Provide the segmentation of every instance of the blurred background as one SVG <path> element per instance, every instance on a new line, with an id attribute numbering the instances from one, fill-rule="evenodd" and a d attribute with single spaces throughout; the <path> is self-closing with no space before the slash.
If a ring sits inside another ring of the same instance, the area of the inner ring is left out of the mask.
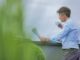
<path id="1" fill-rule="evenodd" d="M 23 0 L 0 0 L 0 60 L 45 60 L 45 57 L 42 51 L 42 49 L 32 42 L 32 39 L 29 35 L 30 34 L 26 34 L 26 36 L 23 28 L 24 14 L 24 9 Z M 27 37 L 28 36 L 28 39 Z"/>

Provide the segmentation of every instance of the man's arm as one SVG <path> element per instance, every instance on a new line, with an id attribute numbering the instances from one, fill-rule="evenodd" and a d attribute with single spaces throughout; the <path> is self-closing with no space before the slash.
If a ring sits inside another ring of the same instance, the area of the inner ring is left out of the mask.
<path id="1" fill-rule="evenodd" d="M 51 40 L 52 42 L 62 40 L 71 30 L 69 25 L 66 25 L 63 29 L 59 34 L 56 35 L 58 36 L 53 37 Z"/>
<path id="2" fill-rule="evenodd" d="M 61 32 L 51 39 L 47 37 L 41 36 L 40 35 L 40 40 L 42 43 L 46 43 L 50 42 L 54 43 L 57 42 L 61 42 L 62 39 L 69 33 L 70 33 L 71 30 L 69 25 L 66 25 Z"/>

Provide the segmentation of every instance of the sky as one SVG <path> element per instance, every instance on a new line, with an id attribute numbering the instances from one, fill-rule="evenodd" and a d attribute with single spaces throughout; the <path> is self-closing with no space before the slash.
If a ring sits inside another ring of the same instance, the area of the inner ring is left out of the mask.
<path id="1" fill-rule="evenodd" d="M 24 19 L 25 31 L 29 30 L 28 31 L 28 33 L 32 35 L 33 36 L 33 40 L 40 40 L 31 32 L 32 28 L 34 28 L 35 27 L 38 31 L 40 35 L 47 36 L 51 38 L 55 35 L 61 31 L 61 29 L 60 29 L 56 26 L 56 22 L 59 21 L 58 16 L 59 15 L 55 12 L 62 6 L 66 6 L 70 8 L 72 12 L 71 16 L 71 20 L 75 21 L 78 25 L 78 22 L 80 25 L 79 21 L 80 22 L 79 18 L 80 19 L 79 15 L 80 16 L 79 12 L 80 10 L 80 6 L 79 8 L 80 2 L 79 4 L 80 0 L 24 0 L 24 4 L 25 8 L 24 11 L 25 9 L 25 21 Z M 27 28 L 28 26 L 28 30 Z"/>

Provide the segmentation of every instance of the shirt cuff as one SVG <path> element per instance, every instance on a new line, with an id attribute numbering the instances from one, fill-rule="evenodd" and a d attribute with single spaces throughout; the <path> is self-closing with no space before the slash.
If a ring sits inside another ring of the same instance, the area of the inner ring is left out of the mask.
<path id="1" fill-rule="evenodd" d="M 61 43 L 61 41 L 57 40 L 59 39 L 53 38 L 51 40 L 52 43 Z"/>

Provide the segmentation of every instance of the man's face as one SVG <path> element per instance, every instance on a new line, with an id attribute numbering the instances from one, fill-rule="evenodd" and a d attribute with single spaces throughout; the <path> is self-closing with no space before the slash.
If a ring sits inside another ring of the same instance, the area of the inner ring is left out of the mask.
<path id="1" fill-rule="evenodd" d="M 69 18 L 65 15 L 67 14 L 61 13 L 59 13 L 59 18 L 61 22 L 66 22 L 68 19 Z"/>

